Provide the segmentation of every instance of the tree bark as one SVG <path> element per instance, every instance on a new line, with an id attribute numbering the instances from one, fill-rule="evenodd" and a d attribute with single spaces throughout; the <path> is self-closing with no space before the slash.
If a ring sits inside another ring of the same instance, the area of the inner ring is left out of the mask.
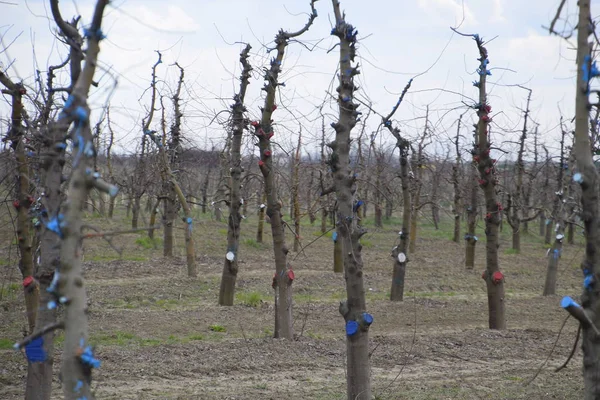
<path id="1" fill-rule="evenodd" d="M 462 167 L 462 161 L 459 144 L 460 142 L 460 131 L 463 114 L 461 114 L 458 120 L 456 137 L 454 142 L 456 154 L 456 160 L 452 170 L 452 179 L 454 194 L 453 212 L 454 216 L 453 242 L 460 243 L 460 231 L 462 207 L 462 199 L 460 185 L 460 178 Z"/>
<path id="2" fill-rule="evenodd" d="M 299 190 L 300 190 L 299 185 L 300 185 L 299 178 L 299 172 L 301 164 L 301 140 L 302 136 L 301 125 L 300 128 L 296 152 L 294 160 L 293 181 L 292 183 L 293 187 L 293 204 L 294 234 L 294 242 L 293 251 L 297 253 L 300 249 L 301 219 L 300 211 Z"/>
<path id="3" fill-rule="evenodd" d="M 263 243 L 263 236 L 265 216 L 266 202 L 266 193 L 263 187 L 259 192 L 257 197 L 259 205 L 258 220 L 257 232 L 256 237 L 256 243 Z"/>
<path id="4" fill-rule="evenodd" d="M 368 329 L 372 321 L 372 316 L 366 312 L 366 303 L 363 276 L 363 264 L 359 239 L 366 232 L 357 225 L 357 217 L 353 210 L 356 181 L 349 168 L 350 138 L 351 131 L 356 124 L 358 114 L 356 110 L 358 106 L 353 100 L 353 95 L 356 88 L 353 79 L 359 72 L 357 67 L 352 65 L 356 52 L 356 29 L 346 22 L 340 8 L 339 0 L 332 0 L 336 22 L 332 33 L 340 39 L 339 84 L 338 91 L 339 120 L 331 125 L 336 130 L 336 140 L 329 145 L 333 151 L 330 161 L 337 198 L 337 222 L 338 240 L 342 241 L 344 252 L 344 266 L 346 283 L 347 301 L 340 304 L 340 311 L 346 323 L 347 363 L 346 361 L 347 396 L 348 400 L 371 400 Z"/>
<path id="5" fill-rule="evenodd" d="M 480 176 L 480 185 L 484 193 L 486 210 L 485 220 L 487 241 L 486 246 L 486 270 L 483 275 L 487 285 L 488 299 L 489 329 L 506 329 L 504 294 L 504 276 L 499 269 L 498 256 L 499 239 L 498 230 L 500 222 L 501 205 L 497 200 L 494 162 L 490 157 L 490 151 L 489 128 L 491 107 L 487 101 L 486 85 L 487 75 L 492 73 L 487 69 L 489 63 L 487 50 L 483 45 L 483 41 L 478 35 L 474 35 L 480 57 L 479 75 L 480 75 L 478 86 L 479 92 L 479 103 L 475 106 L 479 119 L 477 125 L 477 131 L 478 141 L 474 149 L 474 154 L 478 157 L 476 161 Z"/>
<path id="6" fill-rule="evenodd" d="M 584 260 L 581 265 L 585 277 L 584 282 L 584 290 L 581 297 L 581 306 L 571 307 L 563 301 L 563 305 L 582 325 L 582 335 L 584 395 L 584 400 L 594 400 L 600 398 L 600 343 L 596 333 L 600 324 L 600 301 L 598 289 L 598 279 L 600 272 L 600 251 L 598 183 L 598 174 L 593 161 L 590 140 L 588 135 L 590 79 L 594 77 L 590 53 L 591 45 L 588 40 L 591 33 L 591 22 L 590 0 L 579 0 L 579 19 L 577 27 L 577 77 L 575 115 L 575 155 L 578 172 L 572 177 L 581 187 L 582 218 L 585 228 L 585 237 L 586 243 Z"/>
<path id="7" fill-rule="evenodd" d="M 62 357 L 62 382 L 64 398 L 70 400 L 81 398 L 94 399 L 91 389 L 91 369 L 100 365 L 93 355 L 93 350 L 87 342 L 88 333 L 87 300 L 82 274 L 82 211 L 90 189 L 94 187 L 109 192 L 113 197 L 116 193 L 116 187 L 107 184 L 94 175 L 89 167 L 91 159 L 95 154 L 89 119 L 90 110 L 87 104 L 87 97 L 96 67 L 100 41 L 103 37 L 100 28 L 104 9 L 109 2 L 106 0 L 98 0 L 88 33 L 85 65 L 78 78 L 71 94 L 56 125 L 51 128 L 66 133 L 71 122 L 75 124 L 74 147 L 84 149 L 91 147 L 92 151 L 75 152 L 69 186 L 66 210 L 64 217 L 60 214 L 54 217 L 48 224 L 62 239 L 60 254 L 60 271 L 55 272 L 56 289 L 51 291 L 56 293 L 56 298 L 65 308 L 65 338 Z"/>
<path id="8" fill-rule="evenodd" d="M 383 118 L 382 123 L 389 130 L 396 140 L 396 147 L 399 149 L 400 173 L 403 201 L 403 208 L 402 227 L 399 233 L 399 243 L 392 250 L 392 255 L 394 261 L 390 299 L 392 301 L 403 301 L 404 290 L 405 286 L 405 277 L 408 260 L 411 214 L 412 210 L 410 184 L 409 171 L 409 151 L 411 147 L 410 142 L 401 136 L 399 128 L 392 126 L 391 119 L 401 104 L 412 83 L 412 78 L 404 88 L 397 103 L 393 108 L 389 115 Z"/>
<path id="9" fill-rule="evenodd" d="M 227 240 L 227 250 L 223 269 L 219 294 L 219 305 L 232 306 L 234 302 L 235 286 L 238 272 L 239 244 L 240 228 L 242 217 L 240 213 L 241 201 L 240 193 L 242 168 L 241 147 L 243 132 L 246 127 L 244 116 L 245 109 L 244 100 L 252 69 L 248 61 L 249 52 L 252 48 L 248 43 L 240 55 L 240 61 L 242 68 L 239 93 L 234 96 L 235 101 L 232 107 L 232 140 L 229 164 L 231 168 L 228 229 Z"/>
<path id="10" fill-rule="evenodd" d="M 425 141 L 428 135 L 429 125 L 429 106 L 427 106 L 426 111 L 424 131 L 419 142 L 416 157 L 413 164 L 413 169 L 414 177 L 411 203 L 412 207 L 410 224 L 409 241 L 409 249 L 410 253 L 414 253 L 416 251 L 417 229 L 417 218 L 421 205 L 420 200 L 423 181 L 424 153 L 423 153 L 425 146 Z"/>
<path id="11" fill-rule="evenodd" d="M 265 73 L 265 84 L 264 88 L 266 95 L 260 121 L 254 122 L 255 134 L 259 141 L 260 158 L 259 165 L 264 181 L 267 203 L 267 215 L 270 219 L 273 241 L 273 247 L 275 262 L 275 275 L 273 279 L 273 287 L 275 291 L 275 325 L 274 336 L 278 338 L 293 339 L 292 296 L 292 285 L 294 278 L 294 273 L 287 260 L 288 249 L 285 242 L 285 234 L 281 209 L 283 204 L 278 197 L 275 180 L 276 176 L 276 166 L 273 161 L 271 139 L 274 134 L 272 122 L 272 115 L 276 108 L 275 101 L 276 90 L 279 84 L 278 80 L 285 51 L 290 39 L 294 38 L 307 31 L 316 17 L 316 12 L 314 8 L 314 0 L 310 2 L 312 12 L 309 16 L 309 21 L 299 32 L 291 33 L 280 30 L 275 38 L 276 49 L 276 56 L 271 60 L 270 67 Z"/>

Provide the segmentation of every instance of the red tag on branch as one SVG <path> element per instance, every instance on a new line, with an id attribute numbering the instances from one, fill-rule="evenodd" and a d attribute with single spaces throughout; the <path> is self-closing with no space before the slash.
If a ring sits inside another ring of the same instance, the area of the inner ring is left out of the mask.
<path id="1" fill-rule="evenodd" d="M 293 281 L 295 279 L 295 275 L 292 269 L 289 269 L 287 272 L 288 277 L 290 281 Z"/>
<path id="2" fill-rule="evenodd" d="M 31 285 L 34 281 L 34 278 L 32 276 L 28 276 L 23 279 L 23 287 L 27 287 Z"/>
<path id="3" fill-rule="evenodd" d="M 502 272 L 500 271 L 495 271 L 492 275 L 492 281 L 494 284 L 498 284 L 502 282 L 504 278 L 504 276 Z"/>

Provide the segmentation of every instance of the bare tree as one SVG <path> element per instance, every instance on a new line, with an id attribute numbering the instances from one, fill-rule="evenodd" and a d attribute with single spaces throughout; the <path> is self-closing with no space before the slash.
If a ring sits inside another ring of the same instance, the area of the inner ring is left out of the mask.
<path id="1" fill-rule="evenodd" d="M 335 18 L 335 25 L 331 33 L 340 39 L 338 99 L 339 120 L 331 125 L 336 131 L 336 139 L 328 145 L 333 149 L 329 163 L 334 178 L 337 201 L 337 224 L 338 240 L 342 241 L 344 252 L 344 272 L 346 283 L 347 301 L 341 302 L 339 309 L 346 323 L 347 363 L 347 400 L 364 400 L 371 399 L 368 330 L 374 318 L 366 312 L 366 306 L 360 238 L 366 231 L 358 225 L 358 217 L 354 211 L 354 198 L 356 190 L 356 176 L 350 172 L 350 134 L 356 124 L 358 115 L 358 104 L 354 103 L 354 93 L 357 89 L 354 83 L 354 78 L 359 72 L 358 67 L 352 65 L 356 56 L 357 30 L 345 20 L 345 15 L 341 13 L 339 0 L 332 0 Z"/>
<path id="2" fill-rule="evenodd" d="M 412 78 L 404 88 L 400 96 L 398 101 L 390 113 L 382 121 L 383 125 L 389 130 L 396 140 L 396 146 L 399 150 L 400 168 L 400 173 L 403 202 L 403 210 L 402 227 L 398 236 L 399 243 L 392 250 L 392 255 L 394 262 L 392 281 L 390 296 L 390 301 L 403 301 L 405 282 L 406 267 L 408 262 L 409 242 L 411 223 L 411 214 L 413 211 L 411 199 L 409 171 L 409 158 L 410 142 L 406 139 L 402 137 L 399 128 L 392 126 L 391 118 L 395 113 L 402 102 L 412 83 Z"/>
<path id="3" fill-rule="evenodd" d="M 25 137 L 26 133 L 23 124 L 23 116 L 24 112 L 23 97 L 27 92 L 22 83 L 14 83 L 4 72 L 0 71 L 0 83 L 6 88 L 1 91 L 11 97 L 11 124 L 10 129 L 6 137 L 14 153 L 16 168 L 16 193 L 13 204 L 17 212 L 16 229 L 15 233 L 19 250 L 19 268 L 22 275 L 27 318 L 29 327 L 28 333 L 32 333 L 35 326 L 39 295 L 39 287 L 33 278 L 34 274 L 34 267 L 32 247 L 32 225 L 29 215 L 29 210 L 34 201 L 31 195 L 30 181 L 32 181 L 30 163 L 26 156 Z"/>
<path id="4" fill-rule="evenodd" d="M 51 137 L 71 138 L 74 150 L 72 171 L 69 180 L 68 198 L 63 212 L 53 216 L 45 226 L 61 238 L 60 259 L 60 269 L 55 272 L 53 282 L 47 290 L 55 295 L 55 300 L 48 303 L 48 308 L 55 308 L 57 303 L 65 306 L 65 318 L 63 322 L 37 328 L 35 333 L 16 345 L 22 347 L 31 344 L 34 340 L 59 327 L 65 327 L 65 337 L 61 368 L 63 392 L 65 399 L 73 400 L 83 398 L 94 399 L 90 388 L 92 368 L 99 366 L 99 361 L 95 359 L 92 348 L 88 343 L 87 300 L 82 274 L 81 252 L 83 236 L 82 211 L 90 190 L 94 187 L 116 196 L 117 188 L 106 183 L 90 167 L 92 158 L 96 156 L 89 119 L 90 110 L 87 104 L 87 98 L 97 64 L 100 40 L 104 37 L 101 30 L 101 23 L 104 9 L 109 2 L 106 0 L 99 0 L 96 5 L 91 25 L 86 31 L 87 46 L 84 66 L 77 78 L 69 97 L 58 120 L 50 124 Z M 52 6 L 58 8 L 57 1 L 53 1 Z M 67 134 L 72 123 L 75 127 Z M 56 19 L 60 26 L 60 20 Z"/>
<path id="5" fill-rule="evenodd" d="M 467 231 L 464 236 L 466 242 L 465 247 L 465 267 L 468 269 L 473 269 L 475 262 L 475 250 L 478 239 L 476 235 L 476 230 L 478 210 L 478 201 L 477 172 L 477 167 L 480 157 L 477 155 L 476 150 L 478 143 L 477 125 L 476 124 L 473 136 L 474 140 L 474 148 L 472 151 L 473 155 L 469 170 L 468 188 L 469 190 L 469 202 L 466 209 L 467 215 Z"/>
<path id="6" fill-rule="evenodd" d="M 457 133 L 454 141 L 456 156 L 455 163 L 452 169 L 452 181 L 454 193 L 453 202 L 454 225 L 453 236 L 453 242 L 460 243 L 460 232 L 462 208 L 461 182 L 462 160 L 460 149 L 460 133 L 462 118 L 464 114 L 461 114 L 457 122 Z"/>
<path id="7" fill-rule="evenodd" d="M 537 214 L 530 216 L 525 214 L 526 207 L 525 204 L 524 186 L 525 164 L 524 159 L 526 142 L 528 130 L 527 123 L 528 125 L 530 110 L 530 105 L 532 90 L 528 88 L 521 87 L 528 91 L 526 106 L 524 113 L 524 119 L 523 126 L 519 140 L 519 149 L 517 153 L 516 170 L 516 178 L 513 192 L 508 194 L 508 200 L 505 214 L 508 222 L 512 229 L 512 249 L 519 253 L 521 249 L 521 232 L 523 224 L 536 218 Z"/>
<path id="8" fill-rule="evenodd" d="M 259 165 L 264 181 L 267 203 L 266 213 L 270 220 L 272 232 L 276 271 L 273 281 L 273 286 L 275 290 L 275 324 L 274 337 L 279 338 L 293 339 L 292 308 L 292 285 L 294 274 L 287 261 L 288 248 L 286 247 L 284 227 L 281 210 L 282 204 L 279 198 L 275 181 L 276 167 L 272 155 L 273 151 L 271 143 L 271 139 L 274 134 L 272 120 L 272 115 L 276 108 L 275 99 L 276 92 L 279 85 L 279 76 L 285 51 L 290 40 L 300 36 L 309 29 L 317 15 L 314 5 L 316 0 L 311 0 L 310 4 L 311 10 L 307 24 L 297 32 L 287 32 L 281 29 L 275 37 L 275 46 L 276 56 L 271 60 L 270 68 L 265 69 L 265 85 L 263 89 L 266 93 L 264 104 L 262 109 L 261 120 L 253 123 L 255 129 L 254 133 L 258 140 L 258 146 L 260 150 L 260 157 Z"/>
<path id="9" fill-rule="evenodd" d="M 300 184 L 299 177 L 299 173 L 301 165 L 301 152 L 302 130 L 300 125 L 298 137 L 298 141 L 293 162 L 292 191 L 293 216 L 294 222 L 294 246 L 293 248 L 294 252 L 298 252 L 301 246 L 300 241 L 300 229 L 301 218 L 300 209 L 299 190 Z"/>
<path id="10" fill-rule="evenodd" d="M 412 207 L 410 223 L 409 242 L 409 252 L 414 253 L 416 249 L 417 227 L 417 219 L 419 211 L 421 207 L 421 193 L 423 185 L 423 176 L 425 156 L 424 151 L 429 142 L 426 143 L 429 137 L 429 106 L 427 106 L 425 118 L 425 125 L 421 136 L 417 145 L 417 151 L 412 153 L 413 157 L 412 163 L 413 165 L 413 173 L 412 186 L 411 190 L 412 194 L 411 207 Z"/>
<path id="11" fill-rule="evenodd" d="M 567 184 L 564 180 L 564 170 L 563 166 L 566 162 L 565 151 L 565 142 L 566 130 L 564 129 L 562 117 L 561 118 L 561 129 L 560 152 L 559 164 L 557 180 L 557 189 L 555 193 L 555 199 L 551 216 L 555 226 L 555 239 L 552 246 L 547 253 L 548 259 L 546 277 L 543 293 L 544 296 L 555 295 L 559 260 L 561 256 L 563 243 L 566 219 L 566 206 Z"/>
<path id="12" fill-rule="evenodd" d="M 590 80 L 600 74 L 594 63 L 592 63 L 590 37 L 594 25 L 590 23 L 591 19 L 590 0 L 579 0 L 579 15 L 577 27 L 577 77 L 575 115 L 575 138 L 574 149 L 578 172 L 572 177 L 581 187 L 582 218 L 585 226 L 585 239 L 586 243 L 584 260 L 581 265 L 584 276 L 584 288 L 581 298 L 582 305 L 577 304 L 569 297 L 565 297 L 561 304 L 569 312 L 581 323 L 582 336 L 584 393 L 584 399 L 591 400 L 600 398 L 600 343 L 597 339 L 599 334 L 600 315 L 597 311 L 600 306 L 600 300 L 598 286 L 600 259 L 599 211 L 598 190 L 598 173 L 593 161 L 590 139 L 588 134 L 589 128 L 589 103 Z"/>
<path id="13" fill-rule="evenodd" d="M 473 106 L 477 111 L 478 118 L 477 131 L 478 140 L 472 152 L 477 159 L 477 166 L 480 177 L 479 183 L 485 198 L 486 213 L 485 217 L 486 247 L 486 269 L 482 276 L 486 282 L 488 295 L 489 329 L 505 329 L 506 325 L 505 315 L 504 276 L 499 269 L 498 257 L 500 214 L 502 209 L 501 204 L 497 201 L 495 169 L 494 160 L 490 158 L 491 143 L 489 135 L 489 130 L 491 107 L 488 102 L 486 89 L 487 77 L 491 72 L 488 68 L 489 62 L 487 50 L 484 46 L 484 42 L 478 34 L 468 35 L 460 34 L 464 36 L 470 36 L 475 40 L 479 54 L 479 67 L 477 71 L 480 79 L 474 83 L 479 92 L 479 102 Z"/>
<path id="14" fill-rule="evenodd" d="M 231 120 L 232 142 L 229 162 L 231 179 L 230 186 L 229 213 L 227 243 L 227 251 L 224 263 L 219 296 L 219 305 L 233 305 L 236 279 L 238 271 L 239 245 L 240 227 L 242 218 L 240 211 L 242 199 L 240 195 L 242 167 L 241 147 L 243 132 L 247 126 L 247 122 L 244 116 L 245 109 L 244 102 L 252 68 L 248 60 L 251 47 L 248 43 L 240 55 L 240 62 L 242 66 L 240 81 L 240 90 L 234 97 Z"/>

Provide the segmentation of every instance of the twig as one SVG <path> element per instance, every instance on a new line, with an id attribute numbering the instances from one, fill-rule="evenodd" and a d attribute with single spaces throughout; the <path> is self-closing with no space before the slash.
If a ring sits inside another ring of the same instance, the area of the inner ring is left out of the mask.
<path id="1" fill-rule="evenodd" d="M 533 377 L 522 386 L 527 386 L 533 382 L 538 376 L 541 372 L 543 368 L 546 364 L 552 355 L 554 350 L 555 349 L 561 335 L 562 331 L 571 315 L 567 315 L 562 324 L 558 334 L 554 343 L 547 357 L 543 363 L 542 363 Z"/>
<path id="2" fill-rule="evenodd" d="M 580 324 L 577 332 L 576 339 L 572 348 L 571 352 L 568 357 L 566 361 L 560 366 L 555 369 L 555 372 L 559 372 L 561 370 L 566 367 L 572 358 L 576 351 L 581 331 L 581 324 Z"/>
<path id="3" fill-rule="evenodd" d="M 15 344 L 14 347 L 17 350 L 22 348 L 26 346 L 30 343 L 37 338 L 57 329 L 64 329 L 64 321 L 59 321 L 51 324 L 47 325 L 39 331 L 35 332 L 28 336 L 23 339 L 22 341 Z"/>

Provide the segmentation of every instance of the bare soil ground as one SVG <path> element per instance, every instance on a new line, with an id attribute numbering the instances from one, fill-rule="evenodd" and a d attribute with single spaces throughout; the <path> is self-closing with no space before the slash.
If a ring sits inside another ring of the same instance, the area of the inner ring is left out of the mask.
<path id="1" fill-rule="evenodd" d="M 295 272 L 295 341 L 271 339 L 274 320 L 271 282 L 274 266 L 270 243 L 270 225 L 266 225 L 265 244 L 255 243 L 256 217 L 247 219 L 243 225 L 240 272 L 235 307 L 220 307 L 216 304 L 226 244 L 226 225 L 201 216 L 195 226 L 199 278 L 187 278 L 184 257 L 162 258 L 160 245 L 154 250 L 143 233 L 120 236 L 114 242 L 125 249 L 120 257 L 106 242 L 96 239 L 85 243 L 85 274 L 89 297 L 91 341 L 103 366 L 94 373 L 97 399 L 345 399 L 345 342 L 343 321 L 338 312 L 339 301 L 345 297 L 344 276 L 331 272 L 333 248 L 330 238 L 323 237 L 298 254 L 290 253 Z M 507 331 L 487 330 L 487 297 L 481 275 L 484 268 L 484 240 L 478 244 L 475 271 L 464 270 L 464 245 L 451 242 L 449 221 L 438 232 L 424 222 L 419 231 L 418 251 L 410 257 L 405 302 L 393 303 L 388 301 L 392 262 L 390 251 L 397 237 L 396 219 L 382 229 L 371 228 L 363 240 L 368 307 L 376 320 L 370 329 L 372 388 L 377 399 L 575 399 L 582 398 L 581 353 L 579 349 L 568 368 L 556 374 L 553 370 L 565 360 L 573 344 L 577 327 L 573 320 L 568 321 L 558 341 L 557 334 L 566 314 L 558 305 L 561 295 L 577 296 L 581 290 L 581 243 L 565 247 L 560 266 L 558 296 L 541 297 L 546 265 L 546 248 L 534 233 L 525 237 L 521 254 L 510 254 L 507 228 L 501 243 L 501 266 L 506 276 Z M 5 247 L 2 256 L 0 315 L 0 399 L 22 399 L 27 362 L 22 354 L 11 349 L 26 324 L 19 274 Z M 89 222 L 105 229 L 125 228 L 124 220 L 117 222 L 89 215 Z M 61 398 L 58 375 L 63 337 L 57 336 L 55 399 Z M 318 226 L 304 225 L 302 234 L 304 246 L 318 237 Z M 183 256 L 182 230 L 178 232 L 178 253 Z M 547 362 L 536 380 L 527 384 L 543 363 Z"/>

